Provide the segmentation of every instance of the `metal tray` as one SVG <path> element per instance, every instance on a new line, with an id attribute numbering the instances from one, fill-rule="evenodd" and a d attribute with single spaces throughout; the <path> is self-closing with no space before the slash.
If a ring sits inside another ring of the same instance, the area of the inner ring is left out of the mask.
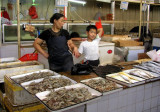
<path id="1" fill-rule="evenodd" d="M 18 82 L 15 80 L 26 76 L 32 75 L 34 73 L 46 72 L 53 73 L 53 76 L 56 76 L 61 75 L 48 69 L 42 69 L 44 70 L 40 70 L 28 73 L 14 76 L 10 77 L 16 84 Z"/>
<path id="2" fill-rule="evenodd" d="M 37 96 L 38 98 L 46 107 L 50 112 L 60 112 L 71 109 L 72 108 L 78 107 L 78 106 L 86 104 L 92 102 L 92 101 L 100 99 L 100 96 L 103 95 L 99 92 L 81 83 L 76 83 L 78 84 L 62 87 L 63 88 L 53 89 L 56 91 L 64 88 L 68 89 L 75 88 L 84 87 L 88 89 L 91 94 L 97 96 L 93 98 L 82 102 L 80 103 L 75 104 L 67 107 L 55 110 L 50 109 L 42 100 L 46 98 L 46 96 L 52 91 L 47 91 L 41 92 L 36 94 L 36 98 Z"/>
<path id="3" fill-rule="evenodd" d="M 151 69 L 149 65 L 148 67 L 148 64 L 153 64 L 153 66 L 152 66 L 154 69 L 154 65 L 156 68 L 160 68 L 160 63 L 159 62 L 151 61 L 147 61 L 149 62 L 144 62 L 144 63 L 137 65 L 132 66 L 135 68 L 137 68 L 149 71 L 150 72 L 157 73 L 155 74 L 160 74 L 160 71 L 153 70 L 152 67 Z M 157 67 L 157 65 L 158 65 L 158 66 Z"/>
<path id="4" fill-rule="evenodd" d="M 159 75 L 155 73 L 144 70 L 140 69 L 129 69 L 131 70 L 126 70 L 122 72 L 128 73 L 135 70 L 138 70 L 147 72 L 153 75 L 155 77 L 153 78 L 146 78 L 145 81 L 148 82 L 158 80 L 160 79 L 160 75 Z M 137 77 L 143 78 L 144 77 L 138 76 Z M 133 75 L 135 76 L 137 75 Z"/>
<path id="5" fill-rule="evenodd" d="M 14 57 L 9 57 L 7 58 L 0 58 L 0 64 L 5 63 L 15 62 L 19 62 L 21 61 Z"/>
<path id="6" fill-rule="evenodd" d="M 116 83 L 116 84 L 118 88 L 114 89 L 114 90 L 102 92 L 100 90 L 99 92 L 103 94 L 101 95 L 105 95 L 113 93 L 119 91 L 123 90 L 123 86 Z M 91 80 L 100 80 L 101 79 L 108 80 L 100 77 L 95 77 L 97 78 L 94 78 L 83 80 L 80 82 L 82 83 L 96 90 L 96 89 L 84 83 Z M 98 90 L 97 89 L 97 91 L 98 91 Z"/>
<path id="7" fill-rule="evenodd" d="M 106 79 L 108 79 L 116 82 L 123 85 L 128 86 L 126 87 L 131 87 L 145 83 L 145 79 L 142 79 L 142 78 L 131 75 L 129 76 L 133 76 L 132 77 L 137 79 L 141 81 L 135 81 L 134 83 L 130 83 L 126 81 L 122 78 L 119 76 L 118 77 L 118 73 L 115 73 L 113 74 L 106 75 Z M 114 76 L 114 77 L 113 78 L 113 76 Z"/>
<path id="8" fill-rule="evenodd" d="M 41 80 L 42 82 L 44 78 L 39 78 L 41 79 L 32 80 L 27 82 L 21 83 L 21 85 L 24 89 L 30 93 L 27 89 L 29 87 L 27 86 L 34 82 L 37 83 L 41 82 Z M 56 78 L 61 78 L 59 77 L 70 80 L 72 83 L 72 84 L 76 84 L 77 82 L 65 76 L 58 75 L 56 76 L 49 76 L 53 78 L 53 79 Z"/>

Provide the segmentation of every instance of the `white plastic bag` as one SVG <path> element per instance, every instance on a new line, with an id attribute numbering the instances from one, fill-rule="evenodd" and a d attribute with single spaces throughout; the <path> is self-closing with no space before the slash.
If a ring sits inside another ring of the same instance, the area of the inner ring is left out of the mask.
<path id="1" fill-rule="evenodd" d="M 157 51 L 156 50 L 152 50 L 148 52 L 147 51 L 147 55 L 154 61 L 156 61 L 160 62 L 160 51 L 155 52 Z"/>

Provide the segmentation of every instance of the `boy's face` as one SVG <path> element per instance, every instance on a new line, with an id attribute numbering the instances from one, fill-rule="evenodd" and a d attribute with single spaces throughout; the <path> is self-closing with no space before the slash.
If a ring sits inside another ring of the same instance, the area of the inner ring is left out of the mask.
<path id="1" fill-rule="evenodd" d="M 96 29 L 90 29 L 89 33 L 88 31 L 87 33 L 88 39 L 93 40 L 96 38 L 97 33 Z"/>

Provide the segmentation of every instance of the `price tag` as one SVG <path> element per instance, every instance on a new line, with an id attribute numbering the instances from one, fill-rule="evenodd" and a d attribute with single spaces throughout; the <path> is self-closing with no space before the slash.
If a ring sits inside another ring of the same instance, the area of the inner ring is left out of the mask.
<path id="1" fill-rule="evenodd" d="M 67 7 L 68 5 L 68 0 L 56 0 L 55 2 L 55 6 L 58 7 Z"/>
<path id="2" fill-rule="evenodd" d="M 128 2 L 121 1 L 120 9 L 127 10 L 128 8 Z"/>
<path id="3" fill-rule="evenodd" d="M 144 3 L 142 7 L 142 11 L 146 11 L 147 9 L 147 4 Z"/>

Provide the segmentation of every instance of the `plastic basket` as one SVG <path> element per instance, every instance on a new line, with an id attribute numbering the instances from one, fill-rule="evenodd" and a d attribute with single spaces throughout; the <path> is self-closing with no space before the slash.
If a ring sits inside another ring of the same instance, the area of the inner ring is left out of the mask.
<path id="1" fill-rule="evenodd" d="M 38 53 L 33 53 L 29 54 L 26 54 L 20 58 L 18 59 L 21 61 L 29 61 L 38 60 Z"/>

